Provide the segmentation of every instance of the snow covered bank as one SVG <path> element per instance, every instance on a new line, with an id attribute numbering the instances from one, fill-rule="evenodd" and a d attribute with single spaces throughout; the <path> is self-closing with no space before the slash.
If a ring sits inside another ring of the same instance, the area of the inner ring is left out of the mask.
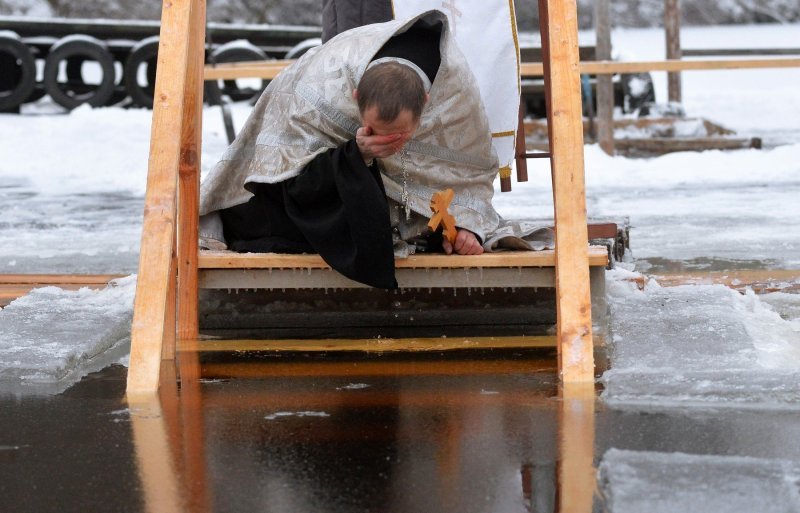
<path id="1" fill-rule="evenodd" d="M 665 288 L 650 280 L 643 291 L 624 279 L 624 271 L 611 271 L 608 289 L 613 339 L 610 345 L 611 369 L 601 377 L 605 387 L 602 397 L 611 407 L 644 409 L 698 405 L 718 407 L 800 408 L 800 321 L 792 301 L 782 297 L 772 306 L 751 292 L 742 295 L 721 285 L 696 285 Z"/>
<path id="2" fill-rule="evenodd" d="M 603 457 L 599 469 L 598 486 L 606 511 L 617 513 L 654 513 L 683 511 L 708 513 L 751 512 L 795 512 L 800 502 L 800 462 L 733 456 L 720 456 L 630 451 L 611 449 Z"/>
<path id="3" fill-rule="evenodd" d="M 136 280 L 134 275 L 113 282 L 103 290 L 81 289 L 77 291 L 66 291 L 56 287 L 47 287 L 34 290 L 28 295 L 16 300 L 0 311 L 0 394 L 53 393 L 62 391 L 88 373 L 99 370 L 125 356 L 129 352 L 130 328 Z"/>

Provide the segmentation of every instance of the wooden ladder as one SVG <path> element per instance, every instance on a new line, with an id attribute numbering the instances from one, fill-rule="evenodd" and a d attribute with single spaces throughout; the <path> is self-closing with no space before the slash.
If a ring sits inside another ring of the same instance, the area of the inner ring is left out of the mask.
<path id="1" fill-rule="evenodd" d="M 177 341 L 193 341 L 199 338 L 198 296 L 200 287 L 260 287 L 357 286 L 330 270 L 317 255 L 266 255 L 198 252 L 198 217 L 206 0 L 172 0 L 163 2 L 142 240 L 131 339 L 131 353 L 127 385 L 128 397 L 156 393 L 163 361 L 174 362 Z M 555 212 L 556 244 L 555 251 L 494 253 L 477 256 L 420 255 L 397 261 L 398 279 L 403 287 L 438 286 L 434 275 L 448 275 L 440 282 L 463 287 L 481 287 L 476 275 L 495 286 L 510 279 L 518 286 L 556 286 L 557 338 L 560 375 L 565 383 L 594 381 L 590 283 L 590 264 L 598 268 L 607 264 L 605 249 L 588 248 L 584 178 L 582 113 L 575 0 L 538 0 L 539 4 Z M 434 273 L 425 271 L 432 268 L 441 270 Z M 469 268 L 482 270 L 469 274 Z"/>

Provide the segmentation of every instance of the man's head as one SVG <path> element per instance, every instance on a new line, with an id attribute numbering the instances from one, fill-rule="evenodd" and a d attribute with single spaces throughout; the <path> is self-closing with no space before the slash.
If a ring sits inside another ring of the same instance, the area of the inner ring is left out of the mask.
<path id="1" fill-rule="evenodd" d="M 379 135 L 394 133 L 407 133 L 409 139 L 418 126 L 421 114 L 427 99 L 427 94 L 422 80 L 415 70 L 405 65 L 394 62 L 385 62 L 370 67 L 364 74 L 353 96 L 357 101 L 363 124 Z"/>

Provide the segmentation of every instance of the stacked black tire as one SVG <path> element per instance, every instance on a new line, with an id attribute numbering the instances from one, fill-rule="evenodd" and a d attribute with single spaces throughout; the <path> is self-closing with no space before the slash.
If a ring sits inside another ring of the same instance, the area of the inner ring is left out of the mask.
<path id="1" fill-rule="evenodd" d="M 36 101 L 48 94 L 54 102 L 68 110 L 87 104 L 93 107 L 119 105 L 152 108 L 155 82 L 158 46 L 158 36 L 147 37 L 137 42 L 128 40 L 101 40 L 90 35 L 72 34 L 59 38 L 46 36 L 22 38 L 14 31 L 0 30 L 0 112 L 18 112 L 23 104 Z M 213 47 L 206 59 L 211 63 L 224 63 L 268 60 L 278 57 L 296 58 L 320 41 L 316 41 L 303 41 L 289 50 L 290 56 L 274 52 L 270 54 L 245 40 L 230 41 Z M 225 101 L 241 101 L 257 98 L 267 85 L 267 81 L 228 80 L 206 83 L 206 99 L 208 103 L 219 104 Z"/>

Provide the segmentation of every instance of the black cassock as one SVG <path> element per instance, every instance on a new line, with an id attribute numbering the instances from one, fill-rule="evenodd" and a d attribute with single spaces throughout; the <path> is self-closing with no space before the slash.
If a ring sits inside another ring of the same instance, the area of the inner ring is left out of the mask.
<path id="1" fill-rule="evenodd" d="M 297 176 L 275 184 L 252 184 L 254 195 L 248 202 L 220 211 L 226 240 L 230 249 L 239 252 L 318 253 L 331 267 L 350 279 L 375 287 L 389 289 L 396 288 L 393 245 L 387 199 L 377 165 L 366 166 L 354 139 L 339 147 L 330 149 L 316 157 Z"/>

